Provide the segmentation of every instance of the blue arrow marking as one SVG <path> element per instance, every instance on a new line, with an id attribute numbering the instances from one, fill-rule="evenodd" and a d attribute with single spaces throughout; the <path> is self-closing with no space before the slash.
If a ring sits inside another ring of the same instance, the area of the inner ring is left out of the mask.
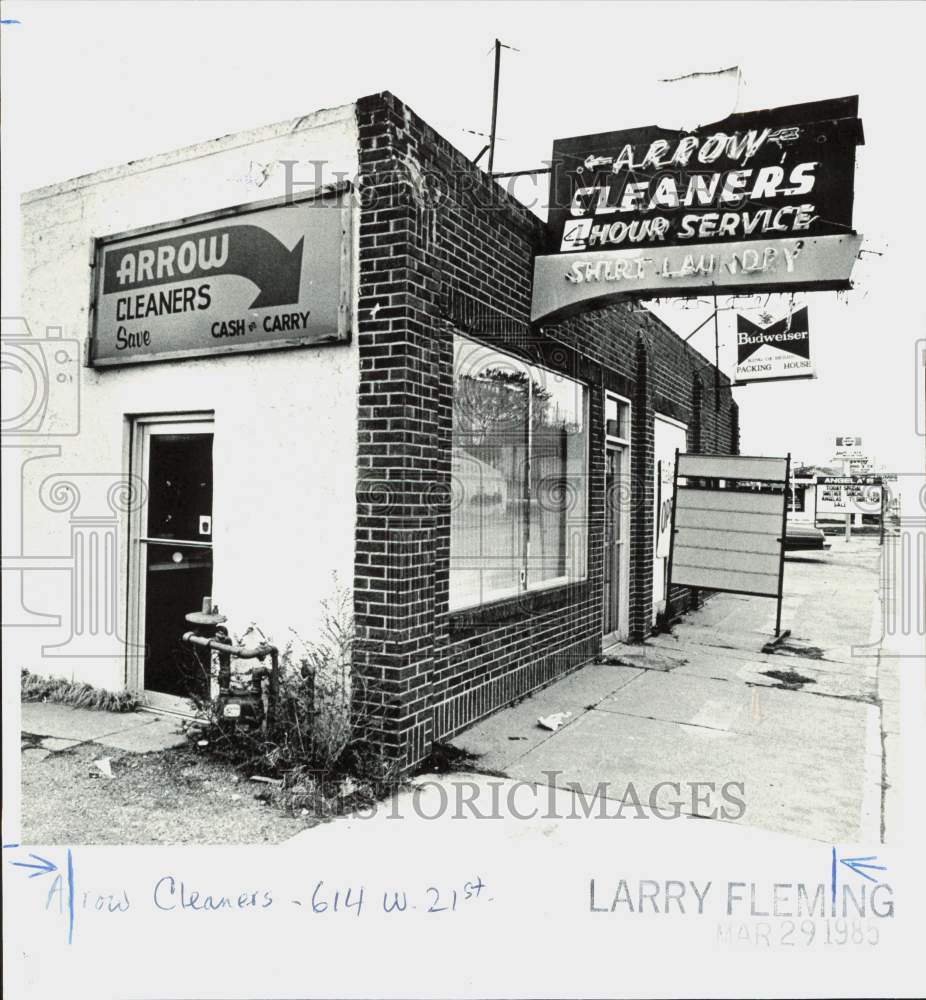
<path id="1" fill-rule="evenodd" d="M 882 871 L 886 871 L 887 867 L 882 865 L 865 863 L 878 860 L 877 855 L 869 856 L 853 858 L 844 858 L 840 859 L 840 863 L 846 866 L 856 874 L 870 881 L 877 881 L 877 879 L 862 869 Z"/>
<path id="2" fill-rule="evenodd" d="M 10 862 L 13 866 L 36 870 L 28 878 L 33 878 L 51 872 L 57 871 L 57 866 L 46 859 L 34 854 L 30 853 L 29 857 L 40 863 L 38 864 L 30 864 L 26 862 Z"/>
<path id="3" fill-rule="evenodd" d="M 68 900 L 68 943 L 72 944 L 75 918 L 75 888 L 74 869 L 72 851 L 68 847 L 66 868 Z M 10 862 L 13 866 L 31 870 L 30 879 L 52 872 L 58 871 L 58 866 L 47 859 L 30 852 L 28 856 L 35 864 L 24 861 Z M 14 844 L 3 845 L 4 848 L 19 846 Z"/>
<path id="4" fill-rule="evenodd" d="M 832 849 L 831 882 L 831 902 L 834 913 L 835 911 L 836 884 L 837 880 L 837 861 L 835 845 Z"/>
<path id="5" fill-rule="evenodd" d="M 70 945 L 73 939 L 74 917 L 74 873 L 71 848 L 68 848 L 67 853 L 68 896 L 68 944 Z"/>

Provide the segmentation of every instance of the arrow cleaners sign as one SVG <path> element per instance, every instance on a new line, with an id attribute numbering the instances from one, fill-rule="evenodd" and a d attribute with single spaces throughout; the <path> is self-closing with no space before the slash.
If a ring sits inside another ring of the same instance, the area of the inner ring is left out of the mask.
<path id="1" fill-rule="evenodd" d="M 699 295 L 847 289 L 861 240 L 853 228 L 855 151 L 864 140 L 856 96 L 735 114 L 687 133 L 651 126 L 559 139 L 553 144 L 547 250 L 535 259 L 532 321 L 550 321 L 591 306 L 628 298 L 686 297 Z"/>
<path id="2" fill-rule="evenodd" d="M 341 197 L 299 201 L 282 207 L 249 207 L 218 215 L 98 240 L 95 259 L 96 279 L 90 364 L 102 366 L 300 345 L 347 339 L 350 253 L 348 208 Z"/>

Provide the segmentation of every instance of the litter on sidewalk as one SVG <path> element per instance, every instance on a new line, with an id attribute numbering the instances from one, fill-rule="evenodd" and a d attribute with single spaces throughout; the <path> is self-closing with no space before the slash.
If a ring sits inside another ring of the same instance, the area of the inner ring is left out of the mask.
<path id="1" fill-rule="evenodd" d="M 112 771 L 110 758 L 106 757 L 94 761 L 94 765 L 100 773 L 104 775 L 107 778 L 111 779 L 115 776 Z"/>
<path id="2" fill-rule="evenodd" d="M 568 712 L 561 712 L 538 718 L 538 725 L 551 731 L 557 731 L 573 713 Z"/>

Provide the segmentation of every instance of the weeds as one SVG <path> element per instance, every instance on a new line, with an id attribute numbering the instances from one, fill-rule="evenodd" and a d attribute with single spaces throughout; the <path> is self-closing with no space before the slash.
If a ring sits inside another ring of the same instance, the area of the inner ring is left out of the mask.
<path id="1" fill-rule="evenodd" d="M 476 772 L 480 770 L 477 764 L 479 755 L 454 746 L 448 743 L 437 741 L 433 743 L 431 752 L 419 769 L 422 773 L 435 773 L 442 774 L 467 771 Z"/>
<path id="2" fill-rule="evenodd" d="M 128 691 L 113 692 L 98 688 L 82 682 L 75 682 L 60 678 L 42 677 L 31 673 L 25 669 L 21 670 L 21 702 L 49 702 L 69 705 L 73 707 L 118 712 L 133 712 L 140 706 L 139 700 Z"/>
<path id="3" fill-rule="evenodd" d="M 334 815 L 375 802 L 398 786 L 398 765 L 383 754 L 370 711 L 372 690 L 369 680 L 353 668 L 354 629 L 351 591 L 337 587 L 334 600 L 322 602 L 322 625 L 318 641 L 306 641 L 296 633 L 280 652 L 278 696 L 275 717 L 260 727 L 249 727 L 220 718 L 213 702 L 206 698 L 193 698 L 199 716 L 189 729 L 190 738 L 202 750 L 237 767 L 244 774 L 275 779 L 268 787 L 269 799 L 290 814 Z"/>

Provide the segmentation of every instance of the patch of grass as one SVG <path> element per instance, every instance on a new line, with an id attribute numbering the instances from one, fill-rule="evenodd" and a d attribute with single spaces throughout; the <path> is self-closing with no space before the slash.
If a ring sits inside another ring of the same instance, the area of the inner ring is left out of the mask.
<path id="1" fill-rule="evenodd" d="M 280 843 L 319 822 L 313 813 L 295 818 L 286 815 L 265 800 L 264 786 L 243 779 L 226 766 L 188 748 L 183 747 L 143 754 L 127 753 L 89 742 L 37 760 L 24 755 L 22 775 L 22 842 L 30 844 L 247 844 Z M 113 778 L 106 778 L 93 763 L 101 757 L 109 757 Z"/>
<path id="2" fill-rule="evenodd" d="M 93 687 L 87 683 L 70 681 L 60 678 L 41 677 L 23 669 L 21 673 L 21 702 L 50 702 L 68 705 L 73 707 L 118 712 L 133 712 L 139 707 L 139 700 L 128 691 L 113 692 Z"/>

